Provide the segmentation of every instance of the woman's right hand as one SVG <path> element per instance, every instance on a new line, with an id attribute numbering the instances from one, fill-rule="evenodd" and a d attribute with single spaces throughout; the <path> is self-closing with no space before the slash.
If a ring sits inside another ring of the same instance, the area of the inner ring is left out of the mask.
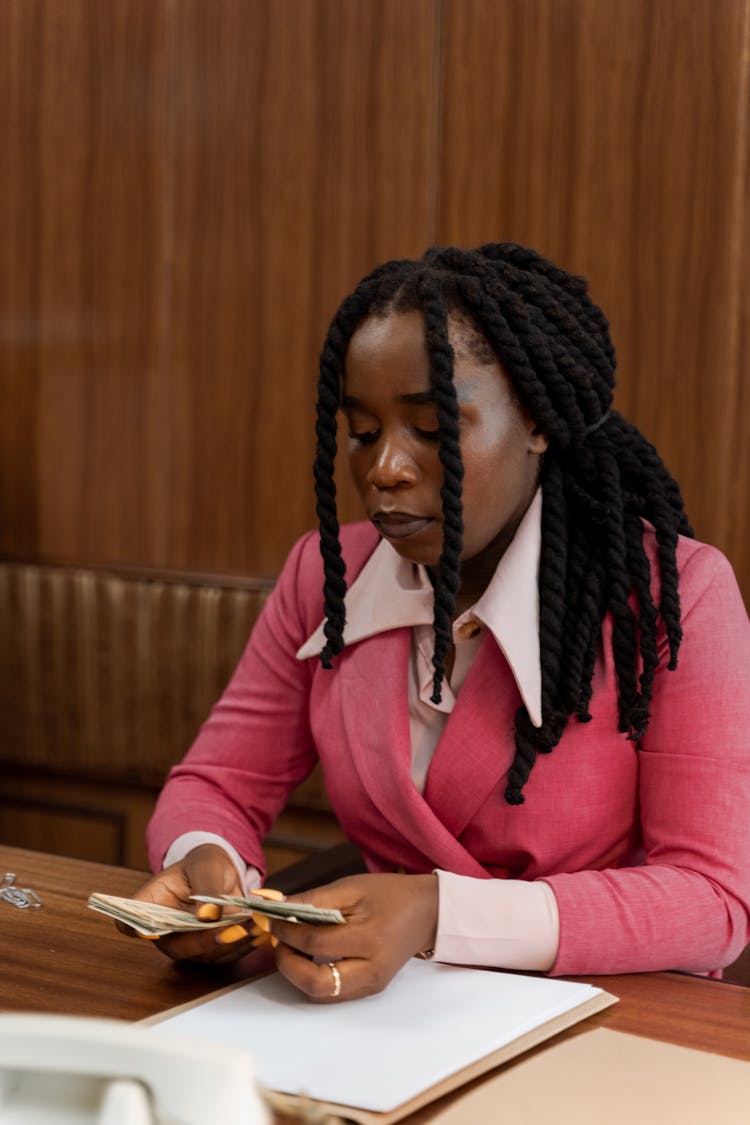
<path id="1" fill-rule="evenodd" d="M 188 911 L 207 921 L 212 921 L 222 916 L 222 907 L 210 904 L 199 904 L 191 900 L 191 896 L 197 894 L 217 897 L 224 894 L 239 895 L 243 893 L 236 867 L 225 850 L 215 844 L 204 844 L 192 850 L 180 861 L 160 871 L 134 894 L 133 898 Z M 231 963 L 253 951 L 252 923 L 247 919 L 244 925 L 168 934 L 152 941 L 160 950 L 173 959 L 215 964 Z M 116 923 L 121 931 L 130 936 L 142 936 L 122 923 Z"/>

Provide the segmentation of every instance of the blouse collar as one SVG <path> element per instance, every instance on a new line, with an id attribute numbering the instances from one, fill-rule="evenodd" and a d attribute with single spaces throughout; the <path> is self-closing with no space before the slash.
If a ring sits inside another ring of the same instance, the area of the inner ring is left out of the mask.
<path id="1" fill-rule="evenodd" d="M 503 555 L 487 587 L 477 602 L 457 618 L 453 626 L 454 640 L 460 641 L 462 627 L 477 621 L 491 632 L 507 660 L 532 723 L 541 727 L 541 671 L 539 645 L 539 609 L 538 574 L 541 545 L 541 518 L 542 492 L 538 489 L 513 538 Z M 387 541 L 382 539 L 345 595 L 346 622 L 342 633 L 347 647 L 375 635 L 399 628 L 430 624 L 433 620 L 433 589 L 425 567 L 402 559 Z M 326 641 L 322 622 L 295 655 L 301 660 L 318 655 Z"/>

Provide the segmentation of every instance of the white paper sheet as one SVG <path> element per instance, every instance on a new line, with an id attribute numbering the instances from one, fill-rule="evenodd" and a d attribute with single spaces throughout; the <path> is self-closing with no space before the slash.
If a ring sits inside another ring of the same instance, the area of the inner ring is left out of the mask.
<path id="1" fill-rule="evenodd" d="M 271 1089 L 381 1112 L 391 1110 L 446 1077 L 553 1018 L 575 1008 L 601 991 L 589 985 L 410 960 L 381 995 L 325 1006 L 311 1003 L 277 973 L 213 999 L 155 1025 L 164 1031 L 247 1048 L 254 1054 L 259 1081 Z"/>

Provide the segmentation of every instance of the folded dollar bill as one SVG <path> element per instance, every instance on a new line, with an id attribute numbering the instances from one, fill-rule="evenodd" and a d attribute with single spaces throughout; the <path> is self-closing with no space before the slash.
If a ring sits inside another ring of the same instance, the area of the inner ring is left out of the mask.
<path id="1" fill-rule="evenodd" d="M 214 903 L 223 907 L 235 908 L 215 922 L 200 919 L 190 912 L 145 901 L 94 893 L 87 899 L 89 907 L 129 926 L 144 936 L 156 937 L 175 932 L 196 931 L 223 927 L 250 919 L 254 913 L 290 921 L 318 924 L 341 924 L 346 921 L 338 910 L 325 910 L 308 905 L 272 901 L 258 896 L 222 896 L 215 898 L 207 896 L 193 896 L 195 901 Z"/>
<path id="2" fill-rule="evenodd" d="M 230 905 L 242 910 L 262 914 L 269 917 L 287 921 L 316 925 L 333 924 L 340 925 L 345 923 L 345 918 L 338 909 L 329 909 L 298 902 L 292 903 L 267 899 L 250 893 L 246 896 L 237 896 L 225 895 L 217 897 L 195 895 L 190 897 L 195 901 L 225 906 Z"/>
<path id="3" fill-rule="evenodd" d="M 160 936 L 173 932 L 200 930 L 225 926 L 251 917 L 248 911 L 235 913 L 213 922 L 200 919 L 190 912 L 149 902 L 95 893 L 88 898 L 88 906 L 97 911 L 126 924 L 145 936 Z"/>

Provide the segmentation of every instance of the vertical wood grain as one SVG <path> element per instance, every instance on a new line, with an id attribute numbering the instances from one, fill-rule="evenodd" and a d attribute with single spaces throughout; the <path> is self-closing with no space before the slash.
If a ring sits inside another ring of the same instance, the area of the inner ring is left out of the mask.
<path id="1" fill-rule="evenodd" d="M 275 574 L 293 538 L 315 522 L 311 486 L 312 412 L 317 356 L 328 319 L 340 298 L 367 269 L 387 256 L 417 254 L 432 240 L 470 244 L 490 238 L 513 238 L 536 246 L 591 279 L 593 294 L 609 313 L 620 358 L 618 405 L 654 440 L 683 486 L 698 533 L 727 550 L 750 591 L 747 539 L 747 378 L 743 361 L 748 287 L 747 198 L 738 191 L 747 97 L 747 0 L 237 0 L 7 0 L 0 8 L 0 145 L 5 156 L 0 197 L 0 551 L 12 556 Z M 342 516 L 353 518 L 359 509 L 342 474 Z"/>
<path id="2" fill-rule="evenodd" d="M 721 498 L 725 506 L 728 526 L 727 549 L 743 585 L 746 605 L 750 605 L 750 377 L 747 358 L 750 350 L 750 138 L 747 133 L 750 128 L 750 0 L 746 0 L 742 33 L 742 85 L 737 115 L 737 131 L 743 142 L 738 154 L 735 178 L 739 219 L 736 232 L 736 268 L 734 272 L 734 296 L 736 325 L 733 333 L 735 382 L 733 400 L 733 427 L 727 439 L 730 471 L 727 488 Z"/>
<path id="3" fill-rule="evenodd" d="M 37 356 L 38 258 L 36 251 L 36 196 L 33 189 L 38 151 L 38 115 L 35 111 L 36 66 L 24 49 L 27 39 L 39 37 L 40 12 L 38 5 L 11 4 L 0 13 L 0 151 L 14 159 L 4 161 L 4 171 L 0 178 L 0 534 L 5 545 L 21 552 L 33 552 L 37 546 L 38 498 L 35 482 L 37 451 L 38 370 Z"/>
<path id="4" fill-rule="evenodd" d="M 570 0 L 445 0 L 442 129 L 438 226 L 440 240 L 470 245 L 489 239 L 511 239 L 532 245 L 591 280 L 593 295 L 609 315 L 619 358 L 618 406 L 653 440 L 682 485 L 697 534 L 731 551 L 731 527 L 738 514 L 725 503 L 736 468 L 729 438 L 735 421 L 737 376 L 731 326 L 735 312 L 735 248 L 741 216 L 733 185 L 740 145 L 738 106 L 746 95 L 742 72 L 742 35 L 745 0 Z"/>
<path id="5" fill-rule="evenodd" d="M 314 452 L 313 409 L 318 354 L 331 312 L 356 279 L 384 256 L 418 253 L 426 243 L 430 184 L 430 129 L 433 34 L 432 3 L 329 1 L 272 4 L 256 1 L 216 5 L 188 2 L 178 6 L 176 25 L 175 280 L 171 374 L 175 422 L 168 552 L 169 564 L 276 573 L 294 537 L 315 524 L 311 470 Z"/>
<path id="6" fill-rule="evenodd" d="M 384 256 L 419 253 L 427 242 L 434 188 L 434 0 L 315 0 L 180 0 L 11 1 L 0 8 L 5 113 L 0 136 L 7 174 L 0 178 L 3 292 L 0 349 L 3 402 L 0 550 L 13 555 L 275 574 L 294 538 L 315 522 L 311 478 L 314 391 L 318 350 L 334 307 L 357 278 Z M 343 511 L 356 511 L 344 485 Z"/>
<path id="7" fill-rule="evenodd" d="M 0 213 L 11 268 L 3 271 L 9 297 L 3 304 L 2 367 L 6 381 L 24 381 L 17 398 L 36 402 L 29 455 L 9 467 L 9 485 L 15 494 L 30 492 L 35 527 L 32 551 L 74 558 L 136 556 L 148 550 L 141 515 L 150 484 L 142 444 L 147 387 L 154 373 L 160 227 L 166 201 L 159 180 L 159 39 L 165 7 L 145 0 L 112 0 L 106 4 L 72 0 L 66 4 L 30 2 L 4 5 L 0 16 L 13 89 L 2 142 L 7 157 Z M 11 387 L 11 411 L 17 399 Z"/>

